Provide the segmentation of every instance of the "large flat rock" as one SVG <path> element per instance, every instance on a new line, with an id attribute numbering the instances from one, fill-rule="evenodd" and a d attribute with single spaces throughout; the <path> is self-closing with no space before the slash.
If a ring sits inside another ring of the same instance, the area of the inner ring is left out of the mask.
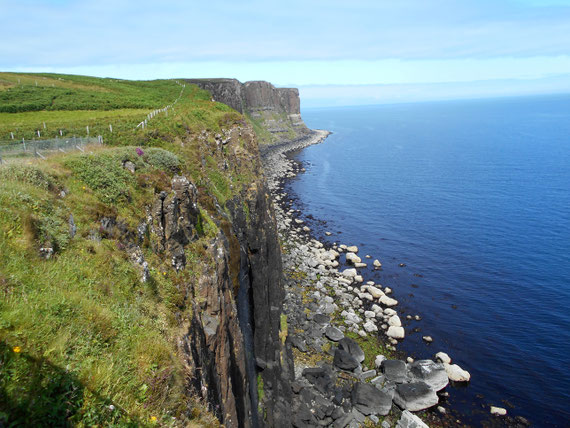
<path id="1" fill-rule="evenodd" d="M 385 360 L 381 362 L 381 368 L 387 380 L 392 382 L 399 383 L 405 382 L 407 379 L 407 368 L 405 362 L 398 360 Z"/>
<path id="2" fill-rule="evenodd" d="M 449 381 L 447 373 L 443 364 L 434 362 L 431 360 L 419 360 L 411 364 L 410 373 L 413 378 L 419 381 L 423 381 L 436 391 L 438 391 L 444 388 L 448 385 Z"/>
<path id="3" fill-rule="evenodd" d="M 356 383 L 352 393 L 352 401 L 355 408 L 365 415 L 369 415 L 373 414 L 380 415 L 387 415 L 390 411 L 392 404 L 392 400 L 390 396 L 369 383 Z"/>
<path id="4" fill-rule="evenodd" d="M 412 382 L 414 383 L 401 384 L 397 385 L 393 400 L 399 407 L 406 410 L 415 411 L 423 410 L 438 404 L 439 399 L 435 391 L 428 385 L 424 382 Z"/>
<path id="5" fill-rule="evenodd" d="M 365 360 L 365 354 L 361 348 L 355 340 L 347 337 L 345 337 L 338 342 L 339 348 L 347 352 L 351 355 L 360 363 Z"/>

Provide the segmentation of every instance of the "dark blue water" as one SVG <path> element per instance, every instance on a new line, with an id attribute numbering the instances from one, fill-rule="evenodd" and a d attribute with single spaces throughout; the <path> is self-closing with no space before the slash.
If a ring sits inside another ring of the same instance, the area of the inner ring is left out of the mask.
<path id="1" fill-rule="evenodd" d="M 539 426 L 570 426 L 570 96 L 542 97 L 303 110 L 303 118 L 309 127 L 334 131 L 324 144 L 308 147 L 297 158 L 306 164 L 307 172 L 289 184 L 305 214 L 327 221 L 325 228 L 314 225 L 322 237 L 325 229 L 334 233 L 325 240 L 359 245 L 361 255 L 369 254 L 383 262 L 384 270 L 378 274 L 368 270 L 363 275 L 393 289 L 403 314 L 419 314 L 423 320 L 405 322 L 407 336 L 400 347 L 420 359 L 444 350 L 473 376 L 467 388 L 451 388 L 450 403 L 462 411 L 466 420 L 476 424 L 489 409 L 481 410 L 482 403 L 506 407 L 511 415 L 522 415 Z M 423 343 L 421 335 L 431 335 L 435 341 L 429 346 Z"/>

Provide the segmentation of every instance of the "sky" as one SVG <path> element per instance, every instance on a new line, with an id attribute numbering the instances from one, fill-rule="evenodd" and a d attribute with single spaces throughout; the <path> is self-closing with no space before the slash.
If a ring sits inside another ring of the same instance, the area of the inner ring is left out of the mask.
<path id="1" fill-rule="evenodd" d="M 242 80 L 267 80 L 278 86 L 300 87 L 302 107 L 367 104 L 570 92 L 570 0 L 287 0 L 134 1 L 120 0 L 0 0 L 0 71 L 57 72 L 132 79 L 230 77 Z"/>

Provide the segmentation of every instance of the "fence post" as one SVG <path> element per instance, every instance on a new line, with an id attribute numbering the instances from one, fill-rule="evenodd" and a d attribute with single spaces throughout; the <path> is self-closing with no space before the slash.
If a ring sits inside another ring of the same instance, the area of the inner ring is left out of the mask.
<path id="1" fill-rule="evenodd" d="M 10 132 L 11 136 L 12 141 L 14 138 L 14 136 L 13 132 Z"/>

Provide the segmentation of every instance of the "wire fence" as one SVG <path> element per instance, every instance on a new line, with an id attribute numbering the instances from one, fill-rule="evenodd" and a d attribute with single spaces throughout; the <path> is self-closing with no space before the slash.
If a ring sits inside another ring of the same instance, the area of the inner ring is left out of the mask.
<path id="1" fill-rule="evenodd" d="M 146 119 L 140 122 L 135 128 L 135 129 L 139 128 L 143 129 L 147 126 L 148 122 L 156 116 L 161 113 L 165 113 L 167 117 L 169 109 L 173 109 L 174 105 L 179 101 L 182 96 L 185 89 L 186 85 L 179 82 L 178 80 L 174 82 L 180 86 L 181 86 L 181 90 L 178 96 L 173 103 L 168 105 L 163 108 L 159 109 L 153 111 L 148 114 Z"/>
<path id="2" fill-rule="evenodd" d="M 41 140 L 24 140 L 19 143 L 0 144 L 0 164 L 13 160 L 21 158 L 37 158 L 44 159 L 48 155 L 57 152 L 66 152 L 78 150 L 84 152 L 86 145 L 103 144 L 103 139 L 100 135 L 96 137 L 81 137 L 61 138 Z"/>

